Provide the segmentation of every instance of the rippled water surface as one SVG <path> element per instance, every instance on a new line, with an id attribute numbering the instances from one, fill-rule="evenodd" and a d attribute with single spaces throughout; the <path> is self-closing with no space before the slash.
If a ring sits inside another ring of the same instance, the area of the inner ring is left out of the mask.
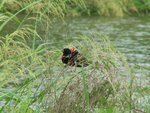
<path id="1" fill-rule="evenodd" d="M 113 42 L 114 46 L 122 52 L 128 59 L 128 61 L 130 65 L 135 67 L 137 75 L 145 75 L 150 76 L 150 17 L 146 16 L 148 17 L 129 17 L 123 18 L 103 17 L 74 17 L 66 18 L 63 20 L 55 20 L 54 24 L 49 24 L 50 28 L 48 32 L 48 33 L 45 34 L 46 27 L 44 26 L 40 26 L 40 30 L 39 34 L 45 36 L 46 36 L 46 41 L 52 44 L 52 47 L 61 49 L 66 45 L 71 42 L 72 42 L 79 39 L 74 38 L 80 34 L 84 34 L 87 35 L 90 33 L 101 32 L 109 36 L 109 39 Z M 7 34 L 12 31 L 14 25 L 15 24 L 11 23 L 12 25 L 9 24 L 6 28 L 7 29 L 2 33 Z M 94 37 L 98 40 L 100 40 L 100 37 Z M 21 18 L 25 15 L 21 15 L 21 17 L 19 18 Z"/>
<path id="2" fill-rule="evenodd" d="M 79 35 L 77 34 L 84 34 L 88 35 L 89 33 L 96 32 L 102 32 L 108 35 L 110 39 L 113 43 L 115 47 L 119 49 L 128 59 L 130 65 L 134 66 L 136 69 L 137 75 L 139 75 L 143 74 L 149 76 L 150 76 L 150 21 L 149 17 L 138 17 L 118 18 L 114 18 L 110 17 L 106 18 L 96 17 L 81 17 L 79 18 L 70 18 L 65 20 L 65 22 L 59 21 L 61 22 L 56 22 L 54 26 L 52 26 L 50 30 L 51 34 L 49 36 L 49 41 L 53 40 L 54 45 L 57 47 L 61 47 L 67 43 L 72 42 L 72 40 L 76 40 L 72 37 Z"/>

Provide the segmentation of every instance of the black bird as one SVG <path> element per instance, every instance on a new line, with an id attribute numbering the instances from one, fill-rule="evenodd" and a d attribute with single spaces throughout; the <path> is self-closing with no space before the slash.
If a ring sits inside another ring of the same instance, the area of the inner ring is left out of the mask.
<path id="1" fill-rule="evenodd" d="M 68 49 L 70 48 L 65 48 L 64 47 L 63 52 L 62 58 L 61 58 L 63 63 L 68 65 L 71 66 L 82 67 L 82 64 L 84 67 L 88 66 L 87 60 L 86 60 L 84 56 L 81 55 L 78 51 L 73 48 Z"/>

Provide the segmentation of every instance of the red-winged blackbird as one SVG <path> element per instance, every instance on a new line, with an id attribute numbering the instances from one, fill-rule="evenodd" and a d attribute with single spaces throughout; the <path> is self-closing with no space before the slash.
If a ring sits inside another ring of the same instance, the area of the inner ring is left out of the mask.
<path id="1" fill-rule="evenodd" d="M 84 67 L 88 66 L 87 59 L 86 61 L 85 57 L 82 56 L 78 51 L 73 48 L 69 49 L 70 48 L 64 48 L 63 51 L 62 59 L 61 57 L 63 63 L 69 65 L 69 66 L 73 66 L 82 67 L 82 64 Z"/>

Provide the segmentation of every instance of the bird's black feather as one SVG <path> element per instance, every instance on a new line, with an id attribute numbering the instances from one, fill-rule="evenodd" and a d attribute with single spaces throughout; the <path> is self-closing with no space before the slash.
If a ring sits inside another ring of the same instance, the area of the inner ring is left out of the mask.
<path id="1" fill-rule="evenodd" d="M 83 64 L 84 67 L 88 66 L 87 60 L 86 60 L 84 56 L 83 56 L 76 50 L 72 52 L 71 52 L 69 48 L 65 48 L 63 49 L 62 62 L 70 66 L 73 66 L 82 67 Z"/>

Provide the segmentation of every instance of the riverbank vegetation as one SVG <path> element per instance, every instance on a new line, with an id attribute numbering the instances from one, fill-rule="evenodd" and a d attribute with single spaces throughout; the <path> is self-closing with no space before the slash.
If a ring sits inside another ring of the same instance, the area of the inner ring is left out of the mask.
<path id="1" fill-rule="evenodd" d="M 41 44 L 34 49 L 25 44 L 24 39 L 16 39 L 9 36 L 4 39 L 1 42 L 1 89 L 0 87 L 1 93 L 0 99 L 1 105 L 1 112 L 28 113 L 37 113 L 50 112 L 54 113 L 79 112 L 79 113 L 86 112 L 98 113 L 129 112 L 134 112 L 138 111 L 145 112 L 149 112 L 149 101 L 147 97 L 149 89 L 141 84 L 138 84 L 138 77 L 134 76 L 134 71 L 129 67 L 127 62 L 125 58 L 113 47 L 111 43 L 105 35 L 101 34 L 91 34 L 91 37 L 82 36 L 78 36 L 79 39 L 83 39 L 79 42 L 75 41 L 67 46 L 77 47 L 83 53 L 90 63 L 90 65 L 86 68 L 64 67 L 60 60 L 61 51 L 56 49 L 50 50 L 48 43 Z M 101 45 L 94 40 L 95 35 L 101 38 Z M 27 31 L 23 31 L 24 36 L 32 35 Z"/>
<path id="2" fill-rule="evenodd" d="M 51 46 L 51 42 L 47 42 L 49 29 L 57 17 L 62 20 L 65 15 L 70 15 L 74 16 L 79 15 L 101 15 L 108 16 L 112 15 L 121 16 L 135 12 L 149 12 L 148 8 L 144 9 L 136 8 L 139 4 L 129 0 L 123 0 L 114 2 L 98 2 L 98 0 L 91 1 L 75 0 L 70 1 L 70 0 L 63 1 L 59 0 L 46 0 L 44 1 L 40 0 L 34 1 L 36 0 L 2 0 L 0 6 L 0 50 L 0 112 L 7 113 L 45 113 L 43 112 L 52 113 L 63 113 L 70 112 L 68 113 L 76 112 L 81 113 L 85 112 L 90 113 L 110 113 L 117 112 L 115 113 L 128 112 L 150 112 L 150 101 L 148 97 L 149 95 L 149 87 L 143 85 L 134 74 L 134 69 L 129 67 L 125 57 L 117 50 L 113 46 L 106 35 L 102 33 L 93 33 L 89 36 L 81 35 L 77 35 L 75 39 L 81 40 L 79 41 L 75 40 L 70 43 L 63 45 L 62 43 L 62 47 L 74 47 L 81 51 L 89 61 L 90 65 L 86 68 L 64 67 L 60 60 L 61 50 Z M 17 15 L 21 13 L 25 13 L 24 17 L 20 19 Z M 5 26 L 12 27 L 11 31 L 6 32 Z M 38 31 L 43 28 L 43 36 Z M 14 23 L 14 26 L 9 26 L 9 22 Z M 98 37 L 102 40 L 97 41 L 94 37 Z M 119 4 L 125 4 L 122 8 Z M 146 78 L 142 77 L 140 81 L 142 81 Z M 49 18 L 49 14 L 52 18 Z M 107 4 L 111 3 L 111 5 Z"/>
<path id="3" fill-rule="evenodd" d="M 31 7 L 26 8 L 24 11 L 25 12 L 30 12 L 35 13 L 44 11 L 46 13 L 51 15 L 56 14 L 58 14 L 58 12 L 60 12 L 64 15 L 70 15 L 74 16 L 85 15 L 91 15 L 110 16 L 114 16 L 139 15 L 149 15 L 150 9 L 150 1 L 148 0 L 107 0 L 74 0 L 54 0 L 50 1 L 46 0 L 45 1 L 39 0 L 37 0 L 38 3 Z M 3 0 L 2 2 L 1 0 L 1 5 L 0 7 L 1 11 L 6 12 L 16 12 L 33 3 L 33 0 Z M 55 13 L 54 12 L 55 10 Z"/>

